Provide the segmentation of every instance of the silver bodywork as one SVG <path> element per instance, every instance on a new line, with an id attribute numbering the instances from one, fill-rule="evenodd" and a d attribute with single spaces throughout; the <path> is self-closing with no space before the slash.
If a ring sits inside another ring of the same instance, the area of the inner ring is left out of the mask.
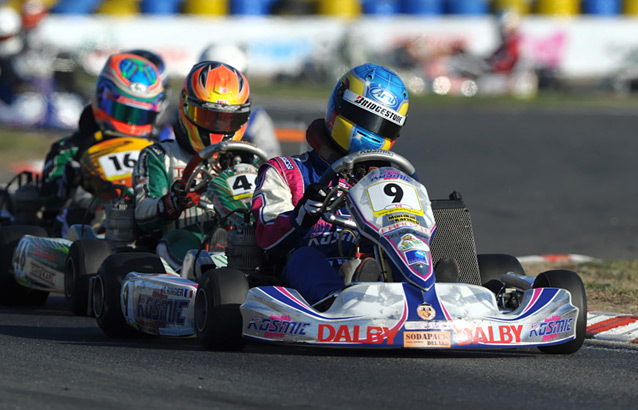
<path id="1" fill-rule="evenodd" d="M 426 304 L 419 300 L 401 283 L 364 283 L 351 285 L 339 293 L 331 307 L 325 312 L 316 311 L 294 290 L 280 287 L 254 288 L 249 291 L 246 303 L 241 307 L 244 336 L 262 341 L 344 347 L 443 348 L 468 348 L 511 347 L 549 345 L 569 341 L 575 337 L 578 308 L 572 305 L 569 292 L 561 289 L 533 289 L 526 291 L 522 304 L 515 311 L 507 312 L 499 310 L 493 293 L 485 288 L 475 285 L 444 283 L 434 285 L 438 303 Z"/>

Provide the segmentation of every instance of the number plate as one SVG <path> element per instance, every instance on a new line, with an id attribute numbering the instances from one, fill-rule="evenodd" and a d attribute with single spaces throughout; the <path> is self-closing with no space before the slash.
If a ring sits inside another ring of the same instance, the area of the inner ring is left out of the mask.
<path id="1" fill-rule="evenodd" d="M 99 159 L 99 163 L 107 180 L 111 181 L 128 178 L 132 175 L 133 169 L 139 155 L 139 151 L 126 151 L 122 152 L 117 152 L 102 156 Z"/>
<path id="2" fill-rule="evenodd" d="M 417 191 L 414 186 L 395 180 L 393 181 L 385 181 L 371 185 L 367 189 L 368 196 L 374 216 L 377 217 L 397 212 L 409 213 L 420 216 L 424 215 Z"/>

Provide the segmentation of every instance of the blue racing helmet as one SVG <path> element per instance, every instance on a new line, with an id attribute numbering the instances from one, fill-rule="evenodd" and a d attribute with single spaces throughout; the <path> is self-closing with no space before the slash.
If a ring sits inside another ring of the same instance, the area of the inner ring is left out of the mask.
<path id="1" fill-rule="evenodd" d="M 145 49 L 134 49 L 125 51 L 122 53 L 134 54 L 138 56 L 142 57 L 146 59 L 156 66 L 158 72 L 161 80 L 164 86 L 166 87 L 168 80 L 166 69 L 166 65 L 163 58 L 158 54 L 152 51 Z"/>
<path id="2" fill-rule="evenodd" d="M 332 140 L 345 152 L 350 153 L 368 149 L 379 149 L 390 150 L 399 135 L 407 117 L 408 105 L 408 94 L 407 89 L 400 77 L 390 69 L 379 65 L 369 63 L 355 67 L 342 76 L 337 83 L 329 99 L 325 121 Z"/>

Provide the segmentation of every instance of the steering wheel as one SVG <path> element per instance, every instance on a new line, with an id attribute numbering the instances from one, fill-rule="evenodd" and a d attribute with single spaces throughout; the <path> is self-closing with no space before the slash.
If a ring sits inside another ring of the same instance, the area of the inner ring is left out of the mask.
<path id="1" fill-rule="evenodd" d="M 216 172 L 211 172 L 208 168 L 215 168 L 215 165 L 222 154 L 228 152 L 235 152 L 239 151 L 251 154 L 259 158 L 258 165 L 270 159 L 267 153 L 256 146 L 247 142 L 239 141 L 222 141 L 222 142 L 212 145 L 206 147 L 194 155 L 188 163 L 184 170 L 181 180 L 185 183 L 185 189 L 187 193 L 200 192 L 206 188 L 212 179 L 216 176 Z"/>
<path id="2" fill-rule="evenodd" d="M 394 167 L 414 178 L 418 180 L 414 166 L 405 158 L 393 152 L 384 150 L 365 150 L 352 153 L 344 157 L 333 163 L 329 169 L 324 172 L 319 181 L 320 185 L 327 186 L 329 182 L 339 175 L 345 176 L 351 174 L 356 164 L 371 161 L 381 161 L 388 162 Z M 332 186 L 324 202 L 322 217 L 326 222 L 342 226 L 351 229 L 356 229 L 357 227 L 354 221 L 345 217 L 336 215 L 336 211 L 344 206 L 346 195 L 348 188 L 336 186 Z"/>

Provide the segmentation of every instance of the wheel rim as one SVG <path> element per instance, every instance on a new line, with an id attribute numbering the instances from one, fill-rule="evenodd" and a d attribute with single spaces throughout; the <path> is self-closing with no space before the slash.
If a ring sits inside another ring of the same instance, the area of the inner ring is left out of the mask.
<path id="1" fill-rule="evenodd" d="M 208 299 L 207 295 L 205 291 L 201 289 L 197 291 L 195 302 L 195 321 L 196 327 L 199 332 L 203 332 L 205 330 L 206 326 L 208 311 Z"/>
<path id="2" fill-rule="evenodd" d="M 65 294 L 67 298 L 73 297 L 75 284 L 75 280 L 76 272 L 74 264 L 73 259 L 70 258 L 67 262 L 65 274 L 64 278 L 65 290 Z"/>
<path id="3" fill-rule="evenodd" d="M 93 290 L 92 306 L 94 314 L 95 314 L 96 318 L 100 318 L 102 316 L 104 309 L 104 299 L 105 301 L 104 292 L 104 285 L 101 276 L 98 275 L 95 279 Z"/>

